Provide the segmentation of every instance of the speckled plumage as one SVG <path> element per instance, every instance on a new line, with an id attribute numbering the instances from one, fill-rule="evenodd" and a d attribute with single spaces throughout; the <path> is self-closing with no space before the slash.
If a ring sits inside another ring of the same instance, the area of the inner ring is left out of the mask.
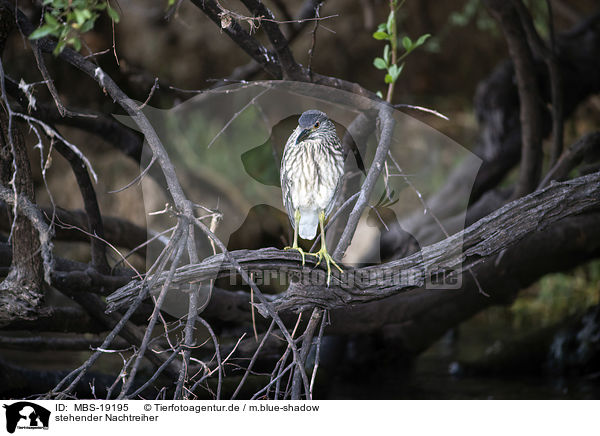
<path id="1" fill-rule="evenodd" d="M 323 212 L 327 218 L 332 210 L 338 192 L 340 188 L 344 166 L 341 142 L 338 137 L 334 125 L 323 112 L 312 110 L 303 113 L 299 119 L 299 124 L 287 140 L 283 155 L 280 174 L 283 199 L 291 224 L 295 227 L 295 213 L 299 210 L 300 218 L 298 232 L 299 236 L 304 239 L 314 239 L 319 223 L 319 213 Z"/>

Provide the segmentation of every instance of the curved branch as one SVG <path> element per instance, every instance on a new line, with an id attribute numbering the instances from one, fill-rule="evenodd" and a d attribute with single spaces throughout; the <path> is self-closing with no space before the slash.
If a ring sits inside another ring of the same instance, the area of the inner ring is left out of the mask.
<path id="1" fill-rule="evenodd" d="M 514 64 L 519 94 L 521 131 L 521 164 L 517 186 L 514 196 L 516 198 L 527 194 L 535 190 L 541 174 L 542 156 L 542 111 L 540 93 L 535 71 L 535 66 L 531 50 L 527 42 L 526 34 L 524 30 L 515 7 L 511 3 L 500 0 L 486 0 L 493 15 L 499 22 L 503 30 L 510 54 Z"/>
<path id="2" fill-rule="evenodd" d="M 88 230 L 91 235 L 89 238 L 91 247 L 91 253 L 92 265 L 103 273 L 109 272 L 110 268 L 106 256 L 106 248 L 104 226 L 95 190 L 83 159 L 61 141 L 57 140 L 54 145 L 56 149 L 68 162 L 75 176 L 84 205 Z"/>
<path id="3" fill-rule="evenodd" d="M 342 234 L 333 254 L 333 258 L 341 258 L 348 247 L 351 241 L 361 216 L 373 190 L 381 172 L 389 150 L 394 129 L 394 120 L 392 114 L 392 108 L 386 105 L 382 105 L 379 112 L 379 118 L 381 122 L 381 131 L 380 140 L 371 166 L 368 172 L 355 205 L 351 212 L 346 226 Z"/>

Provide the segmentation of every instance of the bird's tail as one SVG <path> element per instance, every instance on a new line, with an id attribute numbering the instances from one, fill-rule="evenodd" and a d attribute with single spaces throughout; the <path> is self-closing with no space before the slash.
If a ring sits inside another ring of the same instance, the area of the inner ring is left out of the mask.
<path id="1" fill-rule="evenodd" d="M 300 217 L 298 233 L 302 239 L 312 240 L 316 235 L 319 222 L 319 215 L 317 211 L 313 210 L 300 210 Z"/>

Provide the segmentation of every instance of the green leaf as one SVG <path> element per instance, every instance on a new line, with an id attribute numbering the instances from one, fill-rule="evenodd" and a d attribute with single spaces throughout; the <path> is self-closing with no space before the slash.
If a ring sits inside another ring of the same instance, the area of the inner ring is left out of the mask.
<path id="1" fill-rule="evenodd" d="M 78 25 L 80 26 L 87 20 L 83 11 L 79 9 L 75 9 L 74 12 L 75 18 Z"/>
<path id="2" fill-rule="evenodd" d="M 109 6 L 107 6 L 107 12 L 111 19 L 116 23 L 118 23 L 120 19 L 120 18 L 116 10 Z"/>
<path id="3" fill-rule="evenodd" d="M 386 24 L 384 23 L 382 23 L 378 25 L 377 31 L 380 32 L 386 32 Z"/>
<path id="4" fill-rule="evenodd" d="M 379 98 L 383 99 L 383 95 L 381 91 L 377 91 L 376 94 Z"/>
<path id="5" fill-rule="evenodd" d="M 60 40 L 53 51 L 53 53 L 56 57 L 57 56 L 62 52 L 65 47 L 66 43 L 64 40 Z"/>
<path id="6" fill-rule="evenodd" d="M 45 20 L 48 25 L 55 29 L 61 26 L 61 24 L 57 21 L 55 17 L 53 17 L 50 13 L 46 13 L 44 17 Z"/>
<path id="7" fill-rule="evenodd" d="M 415 47 L 417 47 L 423 45 L 431 35 L 429 34 L 425 34 L 421 36 L 420 36 L 417 41 L 416 40 Z"/>
<path id="8" fill-rule="evenodd" d="M 393 65 L 389 68 L 388 72 L 391 77 L 392 81 L 395 82 L 398 76 L 398 69 L 397 65 Z"/>
<path id="9" fill-rule="evenodd" d="M 80 51 L 81 47 L 81 42 L 79 38 L 70 38 L 68 41 L 69 45 L 70 43 L 76 51 Z"/>
<path id="10" fill-rule="evenodd" d="M 387 65 L 388 64 L 390 63 L 390 45 L 388 44 L 386 44 L 384 48 L 384 57 L 383 57 Z"/>
<path id="11" fill-rule="evenodd" d="M 79 30 L 81 33 L 85 33 L 92 29 L 93 28 L 95 19 L 90 19 L 92 20 L 87 20 L 81 27 Z"/>
<path id="12" fill-rule="evenodd" d="M 391 11 L 388 17 L 388 19 L 386 25 L 387 32 L 389 35 L 393 35 L 394 33 L 395 19 L 395 15 L 393 11 Z"/>
<path id="13" fill-rule="evenodd" d="M 379 31 L 376 32 L 372 34 L 373 38 L 377 40 L 385 40 L 389 39 L 389 35 L 387 33 Z"/>
<path id="14" fill-rule="evenodd" d="M 376 57 L 374 60 L 373 64 L 376 68 L 381 70 L 386 69 L 388 64 L 387 63 L 385 60 L 379 57 Z"/>
<path id="15" fill-rule="evenodd" d="M 60 31 L 58 35 L 58 39 L 65 39 L 69 33 L 70 30 L 68 26 L 63 26 L 60 30 Z"/>
<path id="16" fill-rule="evenodd" d="M 402 44 L 404 48 L 407 52 L 411 51 L 412 49 L 413 44 L 411 39 L 407 36 L 404 36 L 402 39 Z"/>
<path id="17" fill-rule="evenodd" d="M 35 40 L 38 39 L 42 38 L 52 33 L 53 29 L 49 26 L 47 25 L 43 25 L 30 34 L 29 39 Z"/>
<path id="18" fill-rule="evenodd" d="M 404 63 L 399 66 L 398 65 L 394 65 L 388 70 L 390 75 L 391 75 L 393 82 L 396 82 L 403 69 L 404 65 Z"/>
<path id="19" fill-rule="evenodd" d="M 385 78 L 384 80 L 386 84 L 391 84 L 393 81 L 393 79 L 391 75 L 390 74 L 386 74 Z"/>

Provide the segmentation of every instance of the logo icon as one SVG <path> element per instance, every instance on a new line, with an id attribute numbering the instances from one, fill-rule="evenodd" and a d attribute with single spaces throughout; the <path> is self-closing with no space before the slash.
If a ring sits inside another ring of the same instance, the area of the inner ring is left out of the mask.
<path id="1" fill-rule="evenodd" d="M 16 429 L 48 429 L 50 415 L 50 411 L 41 406 L 31 402 L 23 401 L 8 405 L 4 405 L 6 417 L 6 428 L 9 433 L 14 433 Z"/>

